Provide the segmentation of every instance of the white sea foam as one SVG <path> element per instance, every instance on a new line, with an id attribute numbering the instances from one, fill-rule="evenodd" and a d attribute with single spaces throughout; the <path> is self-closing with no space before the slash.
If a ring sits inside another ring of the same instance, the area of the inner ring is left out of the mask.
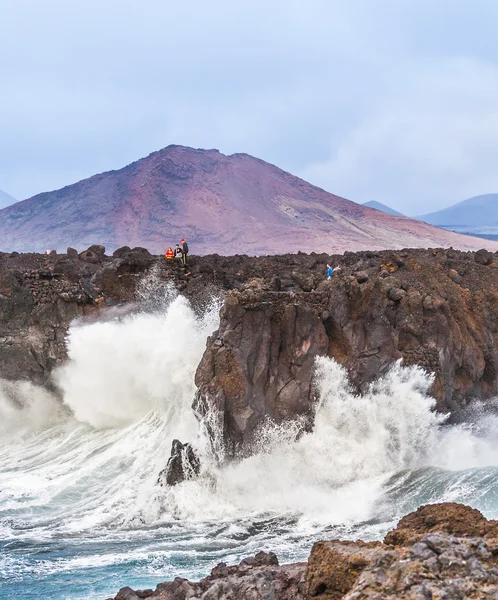
<path id="1" fill-rule="evenodd" d="M 49 393 L 28 384 L 3 384 L 0 390 L 0 428 L 7 433 L 0 438 L 0 509 L 1 537 L 36 536 L 37 540 L 90 535 L 101 540 L 114 539 L 121 530 L 126 539 L 135 536 L 148 540 L 154 527 L 168 526 L 169 535 L 176 535 L 175 527 L 186 528 L 192 533 L 177 546 L 208 544 L 214 523 L 236 528 L 232 534 L 223 534 L 224 545 L 238 536 L 261 536 L 251 533 L 253 520 L 278 519 L 289 535 L 308 541 L 317 530 L 332 526 L 351 527 L 377 516 L 380 506 L 444 499 L 475 498 L 481 481 L 472 472 L 452 473 L 459 470 L 498 465 L 495 419 L 488 416 L 472 426 L 445 426 L 445 417 L 434 412 L 434 400 L 427 394 L 432 379 L 419 368 L 396 365 L 360 397 L 352 392 L 344 369 L 332 360 L 318 357 L 316 374 L 320 397 L 313 431 L 297 436 L 298 428 L 294 424 L 268 425 L 261 435 L 259 451 L 249 458 L 220 465 L 206 438 L 206 427 L 199 426 L 190 409 L 195 391 L 194 373 L 205 347 L 206 337 L 217 327 L 218 313 L 216 305 L 199 318 L 185 299 L 163 289 L 164 302 L 155 299 L 148 312 L 115 315 L 114 319 L 73 326 L 69 336 L 69 362 L 56 375 L 63 397 L 63 405 Z M 157 485 L 157 476 L 168 458 L 171 442 L 173 438 L 193 442 L 202 458 L 201 476 L 169 489 Z M 497 474 L 485 474 L 485 490 L 489 494 Z"/>

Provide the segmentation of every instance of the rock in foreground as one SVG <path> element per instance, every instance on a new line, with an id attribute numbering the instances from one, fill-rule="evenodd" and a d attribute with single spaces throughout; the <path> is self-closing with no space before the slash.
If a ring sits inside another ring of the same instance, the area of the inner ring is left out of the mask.
<path id="1" fill-rule="evenodd" d="M 251 559 L 245 559 L 237 566 L 227 567 L 223 562 L 213 569 L 210 576 L 196 583 L 178 577 L 172 582 L 159 584 L 155 590 L 134 591 L 130 588 L 122 588 L 113 600 L 138 600 L 145 597 L 154 600 L 340 600 L 393 600 L 401 598 L 412 600 L 471 600 L 498 599 L 498 522 L 486 520 L 479 512 L 467 506 L 451 503 L 444 503 L 439 505 L 428 505 L 405 517 L 394 531 L 389 533 L 385 540 L 395 541 L 398 545 L 376 542 L 329 541 L 316 543 L 307 562 L 279 566 L 275 554 L 261 552 Z M 401 534 L 411 531 L 410 538 Z M 453 529 L 458 532 L 458 536 L 450 534 Z M 482 530 L 486 536 L 475 534 Z"/>

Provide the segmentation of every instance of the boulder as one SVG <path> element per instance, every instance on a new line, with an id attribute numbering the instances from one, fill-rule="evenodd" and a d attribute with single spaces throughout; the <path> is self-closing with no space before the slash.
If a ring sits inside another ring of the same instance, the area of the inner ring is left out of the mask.
<path id="1" fill-rule="evenodd" d="M 484 249 L 481 249 L 476 252 L 474 256 L 474 260 L 477 264 L 484 265 L 490 265 L 494 262 L 494 257 L 492 253 Z"/>
<path id="2" fill-rule="evenodd" d="M 359 271 L 358 273 L 357 271 L 356 278 L 357 282 L 361 284 L 367 282 L 369 279 L 369 274 L 365 271 Z"/>
<path id="3" fill-rule="evenodd" d="M 399 302 L 406 296 L 407 292 L 401 288 L 395 288 L 393 287 L 389 289 L 388 294 L 388 298 L 394 302 Z"/>
<path id="4" fill-rule="evenodd" d="M 103 245 L 99 245 L 95 244 L 96 245 L 91 245 L 88 249 L 88 251 L 90 251 L 99 256 L 103 257 L 105 254 L 105 248 Z"/>
<path id="5" fill-rule="evenodd" d="M 66 252 L 67 256 L 71 258 L 75 258 L 78 257 L 78 253 L 77 250 L 71 247 L 68 247 Z"/>
<path id="6" fill-rule="evenodd" d="M 200 471 L 200 460 L 190 443 L 182 444 L 179 440 L 175 439 L 172 443 L 171 454 L 166 467 L 159 475 L 158 482 L 161 485 L 173 486 L 198 475 Z"/>
<path id="7" fill-rule="evenodd" d="M 87 250 L 80 253 L 79 257 L 82 261 L 94 264 L 100 263 L 102 258 L 102 255 L 97 254 L 91 250 Z"/>
<path id="8" fill-rule="evenodd" d="M 478 510 L 459 503 L 440 503 L 421 506 L 415 511 L 402 518 L 394 530 L 390 531 L 384 538 L 384 543 L 397 546 L 404 546 L 412 544 L 429 533 L 443 533 L 461 537 L 476 537 L 481 536 L 498 538 L 498 521 L 488 520 Z"/>
<path id="9" fill-rule="evenodd" d="M 120 258 L 125 255 L 131 251 L 131 248 L 128 246 L 122 246 L 114 251 L 113 253 L 113 257 L 116 258 Z"/>

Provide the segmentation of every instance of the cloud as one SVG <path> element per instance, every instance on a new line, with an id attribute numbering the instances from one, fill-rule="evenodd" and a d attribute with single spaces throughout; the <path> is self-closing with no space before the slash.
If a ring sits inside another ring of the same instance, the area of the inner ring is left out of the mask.
<path id="1" fill-rule="evenodd" d="M 374 199 L 395 206 L 403 206 L 407 214 L 422 214 L 478 194 L 498 190 L 498 172 L 493 166 L 498 162 L 498 68 L 493 64 L 467 59 L 449 59 L 412 65 L 397 80 L 397 90 L 381 105 L 331 147 L 327 159 L 309 164 L 299 173 L 302 177 L 344 196 L 363 202 Z"/>
<path id="2" fill-rule="evenodd" d="M 0 95 L 0 188 L 20 198 L 68 184 L 101 171 L 118 168 L 171 143 L 218 148 L 223 152 L 248 152 L 313 181 L 331 191 L 359 201 L 375 199 L 412 212 L 498 189 L 495 182 L 496 72 L 498 53 L 494 43 L 498 6 L 493 0 L 457 1 L 449 8 L 427 0 L 351 0 L 347 2 L 325 0 L 236 3 L 225 0 L 169 2 L 149 0 L 139 3 L 128 0 L 44 0 L 3 0 L 0 9 L 0 80 L 6 93 Z"/>

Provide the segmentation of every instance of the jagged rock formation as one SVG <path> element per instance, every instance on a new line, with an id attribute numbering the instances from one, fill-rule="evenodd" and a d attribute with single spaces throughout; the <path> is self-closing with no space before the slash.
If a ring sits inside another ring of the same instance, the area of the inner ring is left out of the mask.
<path id="1" fill-rule="evenodd" d="M 476 510 L 462 505 L 447 503 L 426 506 L 406 516 L 384 542 L 355 542 L 335 540 L 315 543 L 307 562 L 280 566 L 274 554 L 261 552 L 253 558 L 244 560 L 237 566 L 227 567 L 223 562 L 212 570 L 211 575 L 197 583 L 178 578 L 172 582 L 159 584 L 155 590 L 136 591 L 123 587 L 113 600 L 137 600 L 144 597 L 153 600 L 230 600 L 241 598 L 256 600 L 370 600 L 423 599 L 436 598 L 481 600 L 498 597 L 498 521 L 488 521 Z M 486 533 L 486 538 L 477 532 L 476 524 Z M 412 533 L 409 538 L 403 536 L 409 529 Z M 470 527 L 465 528 L 466 519 Z"/>
<path id="2" fill-rule="evenodd" d="M 487 399 L 498 393 L 498 271 L 494 255 L 485 251 L 472 254 L 436 250 L 347 254 L 340 260 L 344 270 L 330 281 L 324 280 L 322 258 L 315 256 L 291 257 L 285 268 L 284 258 L 278 258 L 272 277 L 254 269 L 250 279 L 228 293 L 221 314 L 220 328 L 210 339 L 196 376 L 202 406 L 215 406 L 222 414 L 227 448 L 249 447 L 253 433 L 267 416 L 279 422 L 288 417 L 312 414 L 315 396 L 312 380 L 314 356 L 329 355 L 346 367 L 352 383 L 360 390 L 384 372 L 397 360 L 422 366 L 435 375 L 432 392 L 440 410 L 458 413 L 473 398 Z"/>
<path id="3" fill-rule="evenodd" d="M 159 282 L 170 282 L 200 307 L 212 293 L 223 293 L 226 300 L 222 309 L 220 328 L 209 340 L 195 379 L 199 388 L 199 405 L 218 407 L 225 424 L 225 442 L 233 448 L 250 443 L 252 433 L 267 416 L 279 421 L 299 415 L 312 415 L 314 396 L 312 369 L 316 354 L 330 355 L 347 368 L 353 384 L 361 389 L 401 358 L 406 364 L 420 364 L 436 375 L 432 391 L 441 410 L 457 413 L 473 398 L 486 399 L 498 394 L 498 272 L 496 255 L 486 251 L 464 253 L 453 250 L 417 250 L 352 253 L 339 256 L 297 254 L 258 258 L 209 256 L 191 258 L 188 277 L 183 269 L 165 264 L 164 258 L 150 255 L 147 250 L 123 248 L 110 257 L 97 245 L 82 253 L 70 252 L 66 255 L 0 254 L 0 376 L 7 379 L 27 378 L 41 384 L 49 380 L 51 370 L 66 359 L 65 334 L 74 317 L 94 318 L 109 306 L 134 302 L 141 277 L 155 268 Z M 329 281 L 325 279 L 326 263 L 341 264 L 342 270 Z"/>
<path id="4" fill-rule="evenodd" d="M 164 251 L 165 238 L 174 244 L 185 236 L 199 252 L 229 254 L 241 252 L 257 255 L 299 251 L 341 252 L 347 249 L 381 249 L 386 248 L 452 246 L 464 249 L 477 249 L 484 246 L 498 251 L 498 243 L 455 234 L 412 219 L 389 215 L 360 205 L 322 190 L 268 163 L 246 154 L 224 155 L 216 150 L 204 150 L 178 146 L 169 146 L 119 170 L 99 174 L 59 190 L 43 193 L 6 208 L 0 212 L 0 236 L 4 250 L 43 251 L 52 247 L 62 252 L 69 244 L 86 247 L 97 239 L 112 249 L 127 244 L 146 247 L 153 252 Z"/>
<path id="5" fill-rule="evenodd" d="M 159 475 L 158 482 L 161 485 L 173 486 L 178 484 L 199 474 L 200 468 L 200 461 L 194 449 L 190 443 L 182 444 L 179 440 L 175 439 L 172 443 L 171 455 L 165 468 Z"/>

